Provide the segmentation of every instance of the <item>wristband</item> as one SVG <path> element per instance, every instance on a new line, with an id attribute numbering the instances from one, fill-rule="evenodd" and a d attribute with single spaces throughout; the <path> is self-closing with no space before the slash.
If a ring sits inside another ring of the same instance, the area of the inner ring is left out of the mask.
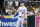
<path id="1" fill-rule="evenodd" d="M 26 17 L 25 20 L 26 22 Z"/>

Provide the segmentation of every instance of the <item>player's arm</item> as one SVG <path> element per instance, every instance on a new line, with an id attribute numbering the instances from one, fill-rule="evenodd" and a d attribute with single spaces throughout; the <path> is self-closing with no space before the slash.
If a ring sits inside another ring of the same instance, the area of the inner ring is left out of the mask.
<path id="1" fill-rule="evenodd" d="M 25 21 L 27 17 L 27 7 L 25 10 Z"/>
<path id="2" fill-rule="evenodd" d="M 16 17 L 19 13 L 18 12 L 14 15 L 13 19 L 14 21 L 14 17 Z"/>
<path id="3" fill-rule="evenodd" d="M 27 18 L 27 13 L 25 13 L 25 18 Z"/>
<path id="4" fill-rule="evenodd" d="M 23 24 L 25 26 L 27 26 L 27 21 L 26 23 L 27 15 L 27 9 L 25 9 L 25 20 Z"/>
<path id="5" fill-rule="evenodd" d="M 13 21 L 15 16 L 16 17 L 19 13 L 17 9 L 17 13 L 13 16 Z"/>

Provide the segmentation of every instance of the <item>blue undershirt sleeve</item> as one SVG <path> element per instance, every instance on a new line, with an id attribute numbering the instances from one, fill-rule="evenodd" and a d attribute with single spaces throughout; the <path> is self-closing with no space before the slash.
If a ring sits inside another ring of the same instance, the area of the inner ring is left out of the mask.
<path id="1" fill-rule="evenodd" d="M 13 16 L 16 17 L 19 13 L 18 12 Z"/>

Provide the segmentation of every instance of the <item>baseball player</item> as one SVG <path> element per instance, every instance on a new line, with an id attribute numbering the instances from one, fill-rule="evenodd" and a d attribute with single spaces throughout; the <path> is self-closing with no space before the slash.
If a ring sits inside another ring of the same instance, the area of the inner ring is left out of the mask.
<path id="1" fill-rule="evenodd" d="M 15 16 L 16 18 L 17 14 L 18 16 L 17 26 L 15 27 L 19 27 L 21 23 L 21 27 L 23 27 L 24 18 L 25 20 L 27 17 L 27 9 L 24 5 L 24 2 L 22 1 L 20 1 L 20 6 L 17 11 L 18 12 L 14 15 L 13 20 Z"/>

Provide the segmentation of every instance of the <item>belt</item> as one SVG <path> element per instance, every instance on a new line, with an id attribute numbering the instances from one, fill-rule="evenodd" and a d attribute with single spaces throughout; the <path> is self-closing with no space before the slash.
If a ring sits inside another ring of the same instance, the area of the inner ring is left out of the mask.
<path id="1" fill-rule="evenodd" d="M 18 16 L 21 17 L 23 16 Z"/>

